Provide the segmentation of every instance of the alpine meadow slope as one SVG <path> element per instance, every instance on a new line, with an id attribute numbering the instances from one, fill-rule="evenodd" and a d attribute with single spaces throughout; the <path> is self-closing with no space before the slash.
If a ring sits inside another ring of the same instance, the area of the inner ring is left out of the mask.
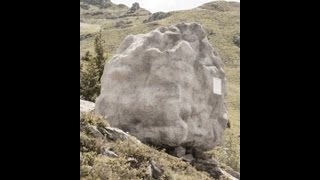
<path id="1" fill-rule="evenodd" d="M 181 11 L 177 11 L 166 13 L 156 13 L 152 14 L 147 10 L 137 6 L 129 7 L 121 4 L 117 5 L 107 0 L 102 2 L 104 2 L 103 7 L 94 3 L 87 3 L 90 1 L 80 0 L 80 57 L 85 56 L 88 51 L 93 55 L 95 52 L 95 37 L 101 33 L 102 39 L 102 47 L 107 51 L 110 58 L 115 54 L 121 43 L 128 35 L 144 34 L 163 26 L 169 26 L 183 22 L 188 23 L 196 23 L 201 24 L 205 31 L 210 43 L 215 49 L 221 58 L 225 66 L 224 68 L 227 82 L 226 86 L 227 90 L 226 102 L 230 124 L 230 128 L 225 131 L 225 144 L 206 153 L 213 156 L 224 170 L 236 177 L 238 175 L 233 175 L 233 170 L 240 172 L 240 3 L 232 2 L 218 1 L 207 3 L 197 8 Z M 129 142 L 136 142 L 128 147 L 128 141 L 116 141 L 108 139 L 100 139 L 92 135 L 93 130 L 93 126 L 106 128 L 110 125 L 101 123 L 99 118 L 87 113 L 82 113 L 80 120 L 80 150 L 81 172 L 81 179 L 108 179 L 105 177 L 124 179 L 143 179 L 154 178 L 148 170 L 151 166 L 151 160 L 155 160 L 163 173 L 160 179 L 210 179 L 211 177 L 205 172 L 198 171 L 178 158 L 170 156 L 159 150 L 140 143 L 130 136 Z M 114 158 L 108 158 L 113 155 L 108 156 L 100 155 L 109 153 L 114 152 L 120 157 Z M 113 163 L 113 166 L 103 167 L 104 163 Z M 106 149 L 104 144 L 108 145 L 112 149 Z M 87 63 L 81 60 L 85 68 Z M 110 169 L 105 174 L 103 169 Z M 155 155 L 153 157 L 147 154 Z"/>

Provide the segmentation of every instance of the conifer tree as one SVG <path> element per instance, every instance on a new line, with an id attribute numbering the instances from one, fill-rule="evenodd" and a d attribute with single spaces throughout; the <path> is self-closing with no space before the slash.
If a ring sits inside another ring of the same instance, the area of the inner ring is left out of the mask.
<path id="1" fill-rule="evenodd" d="M 97 36 L 96 36 L 94 44 L 95 48 L 95 59 L 99 74 L 99 81 L 103 74 L 104 66 L 104 65 L 108 57 L 107 53 L 105 53 L 103 46 L 102 33 L 101 29 L 99 33 Z"/>
<path id="2" fill-rule="evenodd" d="M 100 32 L 96 37 L 94 43 L 95 56 L 92 56 L 89 51 L 81 58 L 81 60 L 86 62 L 80 62 L 80 97 L 86 100 L 92 101 L 93 101 L 93 103 L 100 93 L 101 84 L 100 80 L 102 76 L 104 68 L 104 64 L 108 58 L 107 52 L 106 54 L 103 47 L 102 35 L 102 31 L 100 31 Z M 84 63 L 86 64 L 85 69 L 84 67 Z"/>

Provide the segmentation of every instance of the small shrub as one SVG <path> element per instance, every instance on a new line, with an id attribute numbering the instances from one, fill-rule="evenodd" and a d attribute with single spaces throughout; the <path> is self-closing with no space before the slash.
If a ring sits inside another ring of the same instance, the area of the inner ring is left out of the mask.
<path id="1" fill-rule="evenodd" d="M 218 147 L 214 150 L 211 152 L 214 158 L 223 165 L 226 165 L 230 167 L 234 170 L 239 172 L 240 170 L 240 145 L 238 141 L 235 136 L 232 135 L 227 133 L 224 145 L 220 147 Z"/>

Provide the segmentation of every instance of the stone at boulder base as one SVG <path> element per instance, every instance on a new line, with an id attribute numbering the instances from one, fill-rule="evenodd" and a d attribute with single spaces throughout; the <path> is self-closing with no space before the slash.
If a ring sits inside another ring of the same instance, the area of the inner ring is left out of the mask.
<path id="1" fill-rule="evenodd" d="M 93 111 L 95 107 L 95 103 L 89 101 L 81 100 L 80 98 L 80 112 L 88 112 Z"/>

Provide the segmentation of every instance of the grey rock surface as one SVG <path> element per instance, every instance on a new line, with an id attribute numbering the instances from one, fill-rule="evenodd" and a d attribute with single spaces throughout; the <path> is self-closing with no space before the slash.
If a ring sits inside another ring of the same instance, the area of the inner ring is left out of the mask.
<path id="1" fill-rule="evenodd" d="M 108 7 L 112 4 L 110 0 L 80 0 L 80 2 L 82 2 L 92 5 L 98 6 L 104 8 Z"/>
<path id="2" fill-rule="evenodd" d="M 228 179 L 231 180 L 239 180 L 240 178 L 241 177 L 237 178 L 235 177 L 225 171 L 224 170 L 220 168 L 221 173 Z"/>
<path id="3" fill-rule="evenodd" d="M 235 35 L 237 36 L 234 36 L 233 40 L 234 44 L 238 46 L 239 48 L 240 46 L 240 35 Z"/>
<path id="4" fill-rule="evenodd" d="M 118 158 L 119 157 L 116 153 L 105 148 L 104 147 L 102 151 L 102 155 L 103 155 L 114 158 Z"/>
<path id="5" fill-rule="evenodd" d="M 128 13 L 133 13 L 137 11 L 137 10 L 141 8 L 140 7 L 139 3 L 135 2 L 137 3 L 133 3 L 132 6 L 128 11 Z"/>
<path id="6" fill-rule="evenodd" d="M 210 150 L 222 142 L 224 131 L 228 124 L 227 112 L 224 100 L 226 93 L 226 81 L 222 61 L 207 39 L 206 34 L 201 25 L 194 23 L 183 23 L 172 26 L 159 28 L 146 34 L 132 35 L 127 36 L 120 46 L 116 54 L 106 65 L 101 80 L 102 86 L 100 96 L 97 98 L 95 112 L 107 118 L 111 126 L 120 128 L 138 138 L 143 142 L 158 145 L 190 147 L 202 150 Z"/>
<path id="7" fill-rule="evenodd" d="M 178 148 L 177 146 L 174 150 L 173 154 L 177 157 L 179 157 L 179 158 L 184 156 L 186 153 L 186 149 L 180 146 Z"/>
<path id="8" fill-rule="evenodd" d="M 88 130 L 93 137 L 98 138 L 102 138 L 103 140 L 104 137 L 102 133 L 98 130 L 96 126 L 90 126 L 89 125 Z"/>
<path id="9" fill-rule="evenodd" d="M 144 20 L 144 24 L 145 23 L 151 22 L 163 19 L 168 17 L 171 16 L 171 13 L 157 12 L 152 14 L 151 14 L 148 19 Z"/>
<path id="10" fill-rule="evenodd" d="M 99 131 L 109 139 L 116 141 L 119 140 L 123 141 L 128 139 L 128 137 L 129 137 L 127 133 L 123 132 L 122 130 L 117 128 L 108 127 L 106 128 L 98 128 Z"/>
<path id="11" fill-rule="evenodd" d="M 235 171 L 230 168 L 231 169 L 226 169 L 225 171 L 232 176 L 238 179 L 240 179 L 240 173 Z"/>
<path id="12" fill-rule="evenodd" d="M 149 161 L 150 165 L 149 164 L 150 168 L 148 166 L 148 169 L 151 169 L 151 176 L 156 180 L 160 179 L 160 175 L 161 176 L 163 171 L 158 167 L 155 161 L 151 160 Z"/>
<path id="13" fill-rule="evenodd" d="M 88 112 L 93 111 L 95 107 L 95 103 L 89 101 L 81 100 L 80 98 L 80 112 Z"/>

